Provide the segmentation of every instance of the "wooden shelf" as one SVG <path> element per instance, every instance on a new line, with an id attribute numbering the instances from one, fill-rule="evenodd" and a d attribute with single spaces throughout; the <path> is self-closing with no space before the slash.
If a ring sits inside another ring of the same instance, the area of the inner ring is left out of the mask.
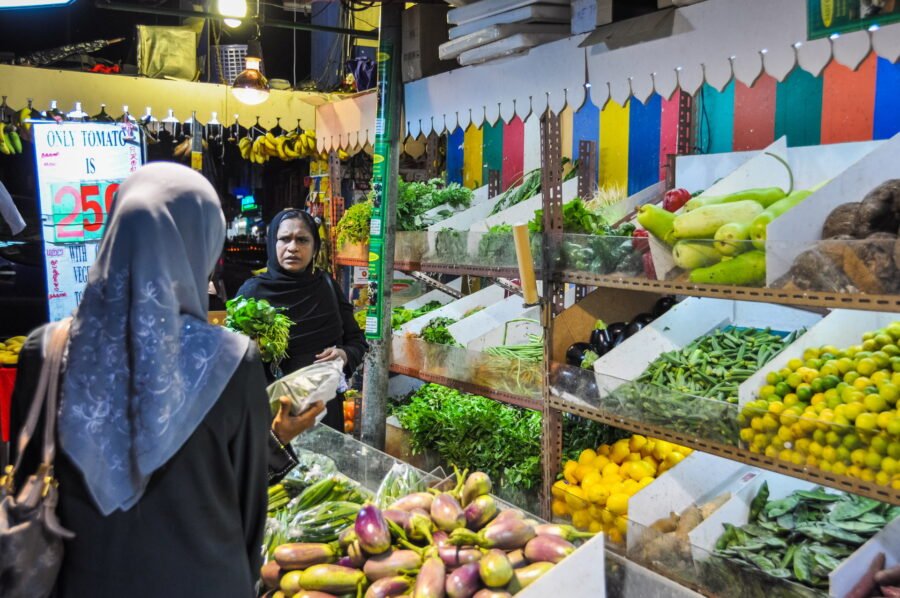
<path id="1" fill-rule="evenodd" d="M 900 505 L 900 490 L 893 490 L 889 487 L 872 484 L 859 479 L 827 473 L 816 468 L 794 465 L 785 461 L 750 452 L 742 448 L 708 440 L 676 432 L 663 427 L 612 414 L 578 399 L 563 398 L 551 393 L 548 404 L 552 408 L 570 413 L 635 433 L 662 439 L 704 452 L 785 475 L 806 480 L 814 483 L 897 505 Z"/>
<path id="2" fill-rule="evenodd" d="M 369 267 L 369 262 L 367 259 L 357 258 L 344 257 L 340 255 L 336 257 L 335 261 L 338 265 L 342 266 L 363 267 Z"/>
<path id="3" fill-rule="evenodd" d="M 514 395 L 476 384 L 470 381 L 453 379 L 433 373 L 403 366 L 399 364 L 391 363 L 390 372 L 409 376 L 427 382 L 439 384 L 463 392 L 486 397 L 507 404 L 534 410 L 541 410 L 542 404 L 540 399 Z"/>
<path id="4" fill-rule="evenodd" d="M 837 308 L 889 312 L 900 312 L 900 295 L 875 295 L 791 290 L 779 289 L 696 284 L 685 281 L 657 281 L 641 278 L 612 275 L 599 275 L 583 272 L 564 271 L 560 273 L 561 281 L 581 285 L 636 290 L 660 293 L 773 303 L 806 307 Z"/>

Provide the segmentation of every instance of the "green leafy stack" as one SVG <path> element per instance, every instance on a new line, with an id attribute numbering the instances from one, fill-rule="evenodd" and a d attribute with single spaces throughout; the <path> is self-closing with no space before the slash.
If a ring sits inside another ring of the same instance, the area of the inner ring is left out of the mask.
<path id="1" fill-rule="evenodd" d="M 275 308 L 267 301 L 263 299 L 259 300 L 238 296 L 226 303 L 227 314 L 225 321 L 225 327 L 248 336 L 257 341 L 261 354 L 262 360 L 267 363 L 279 363 L 287 354 L 290 329 L 294 322 L 282 313 L 283 308 Z"/>
<path id="2" fill-rule="evenodd" d="M 438 317 L 431 320 L 421 331 L 419 335 L 423 340 L 430 343 L 447 345 L 452 346 L 460 346 L 449 331 L 448 327 L 456 323 L 457 320 L 447 317 Z"/>
<path id="3" fill-rule="evenodd" d="M 369 240 L 370 222 L 374 205 L 369 201 L 365 201 L 354 205 L 347 209 L 342 217 L 336 226 L 337 237 L 336 242 L 338 248 L 345 244 L 367 244 Z"/>
<path id="4" fill-rule="evenodd" d="M 725 531 L 716 544 L 715 555 L 737 560 L 777 578 L 792 580 L 813 588 L 827 589 L 829 585 L 828 575 L 847 557 L 900 514 L 900 507 L 853 495 L 831 493 L 819 488 L 809 491 L 796 491 L 780 500 L 769 500 L 769 487 L 765 482 L 751 504 L 748 524 L 741 527 L 725 524 Z"/>

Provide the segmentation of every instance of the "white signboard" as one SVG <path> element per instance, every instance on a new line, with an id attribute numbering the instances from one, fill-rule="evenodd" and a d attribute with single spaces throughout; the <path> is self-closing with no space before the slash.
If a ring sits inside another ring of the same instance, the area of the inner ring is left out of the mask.
<path id="1" fill-rule="evenodd" d="M 75 123 L 35 122 L 32 129 L 36 156 L 37 178 L 47 280 L 47 292 L 50 320 L 56 321 L 68 316 L 77 306 L 86 283 L 89 268 L 94 261 L 119 184 L 144 163 L 143 142 L 140 129 L 131 125 L 115 123 Z"/>

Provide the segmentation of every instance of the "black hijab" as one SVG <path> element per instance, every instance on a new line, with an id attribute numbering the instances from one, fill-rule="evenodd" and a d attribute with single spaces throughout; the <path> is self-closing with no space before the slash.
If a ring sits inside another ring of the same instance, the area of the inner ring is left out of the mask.
<path id="1" fill-rule="evenodd" d="M 281 364 L 286 373 L 312 363 L 315 354 L 328 347 L 341 344 L 343 337 L 343 327 L 334 285 L 327 273 L 315 269 L 314 264 L 321 245 L 317 222 L 309 213 L 298 209 L 286 209 L 277 214 L 269 225 L 267 233 L 267 271 L 254 279 L 255 283 L 251 295 L 259 299 L 265 299 L 276 307 L 286 308 L 286 315 L 296 324 L 292 327 L 288 351 L 288 363 Z M 276 249 L 278 230 L 282 222 L 289 219 L 300 219 L 312 234 L 314 246 L 310 264 L 304 271 L 297 273 L 288 272 L 279 264 Z"/>

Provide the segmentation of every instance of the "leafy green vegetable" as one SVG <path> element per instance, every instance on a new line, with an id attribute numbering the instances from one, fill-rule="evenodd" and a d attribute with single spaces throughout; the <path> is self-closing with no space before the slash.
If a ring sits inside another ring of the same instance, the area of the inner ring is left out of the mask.
<path id="1" fill-rule="evenodd" d="M 467 263 L 468 255 L 468 241 L 467 232 L 450 229 L 443 229 L 438 231 L 435 237 L 435 253 L 439 261 L 445 263 Z"/>
<path id="2" fill-rule="evenodd" d="M 471 190 L 456 183 L 445 184 L 441 179 L 432 179 L 425 183 L 398 181 L 397 226 L 397 231 L 410 231 L 423 230 L 432 224 L 450 215 L 451 211 L 442 211 L 438 218 L 426 218 L 425 213 L 441 205 L 448 205 L 454 209 L 465 208 L 471 206 L 472 194 Z"/>
<path id="3" fill-rule="evenodd" d="M 563 428 L 564 456 L 563 463 L 567 460 L 577 460 L 580 452 L 586 448 L 595 448 L 603 444 L 611 444 L 620 439 L 629 437 L 631 433 L 569 413 L 564 413 L 562 424 Z"/>
<path id="4" fill-rule="evenodd" d="M 438 317 L 431 320 L 421 331 L 419 335 L 425 341 L 431 343 L 453 346 L 460 346 L 447 329 L 447 328 L 458 321 L 448 317 Z"/>
<path id="5" fill-rule="evenodd" d="M 820 487 L 810 491 L 800 490 L 778 500 L 768 500 L 768 485 L 764 484 L 752 502 L 748 524 L 740 528 L 725 524 L 725 531 L 716 543 L 715 550 L 717 555 L 738 561 L 761 570 L 771 576 L 792 580 L 813 588 L 828 589 L 828 575 L 845 558 L 881 529 L 891 512 L 891 505 L 853 495 L 831 493 Z M 755 579 L 754 583 L 764 587 L 768 584 L 767 580 Z"/>
<path id="6" fill-rule="evenodd" d="M 516 263 L 516 253 L 513 239 L 512 226 L 508 224 L 493 225 L 484 233 L 479 241 L 478 254 L 478 258 L 487 265 L 507 265 Z"/>
<path id="7" fill-rule="evenodd" d="M 287 355 L 290 329 L 294 322 L 281 313 L 285 309 L 273 307 L 268 301 L 238 296 L 226 302 L 226 313 L 225 326 L 234 331 L 244 334 L 257 341 L 263 362 L 277 364 Z"/>
<path id="8" fill-rule="evenodd" d="M 373 205 L 371 201 L 365 201 L 354 205 L 346 209 L 346 210 L 335 228 L 337 235 L 336 243 L 339 248 L 345 244 L 355 244 L 360 243 L 367 244 L 369 240 L 370 222 L 373 209 Z"/>

